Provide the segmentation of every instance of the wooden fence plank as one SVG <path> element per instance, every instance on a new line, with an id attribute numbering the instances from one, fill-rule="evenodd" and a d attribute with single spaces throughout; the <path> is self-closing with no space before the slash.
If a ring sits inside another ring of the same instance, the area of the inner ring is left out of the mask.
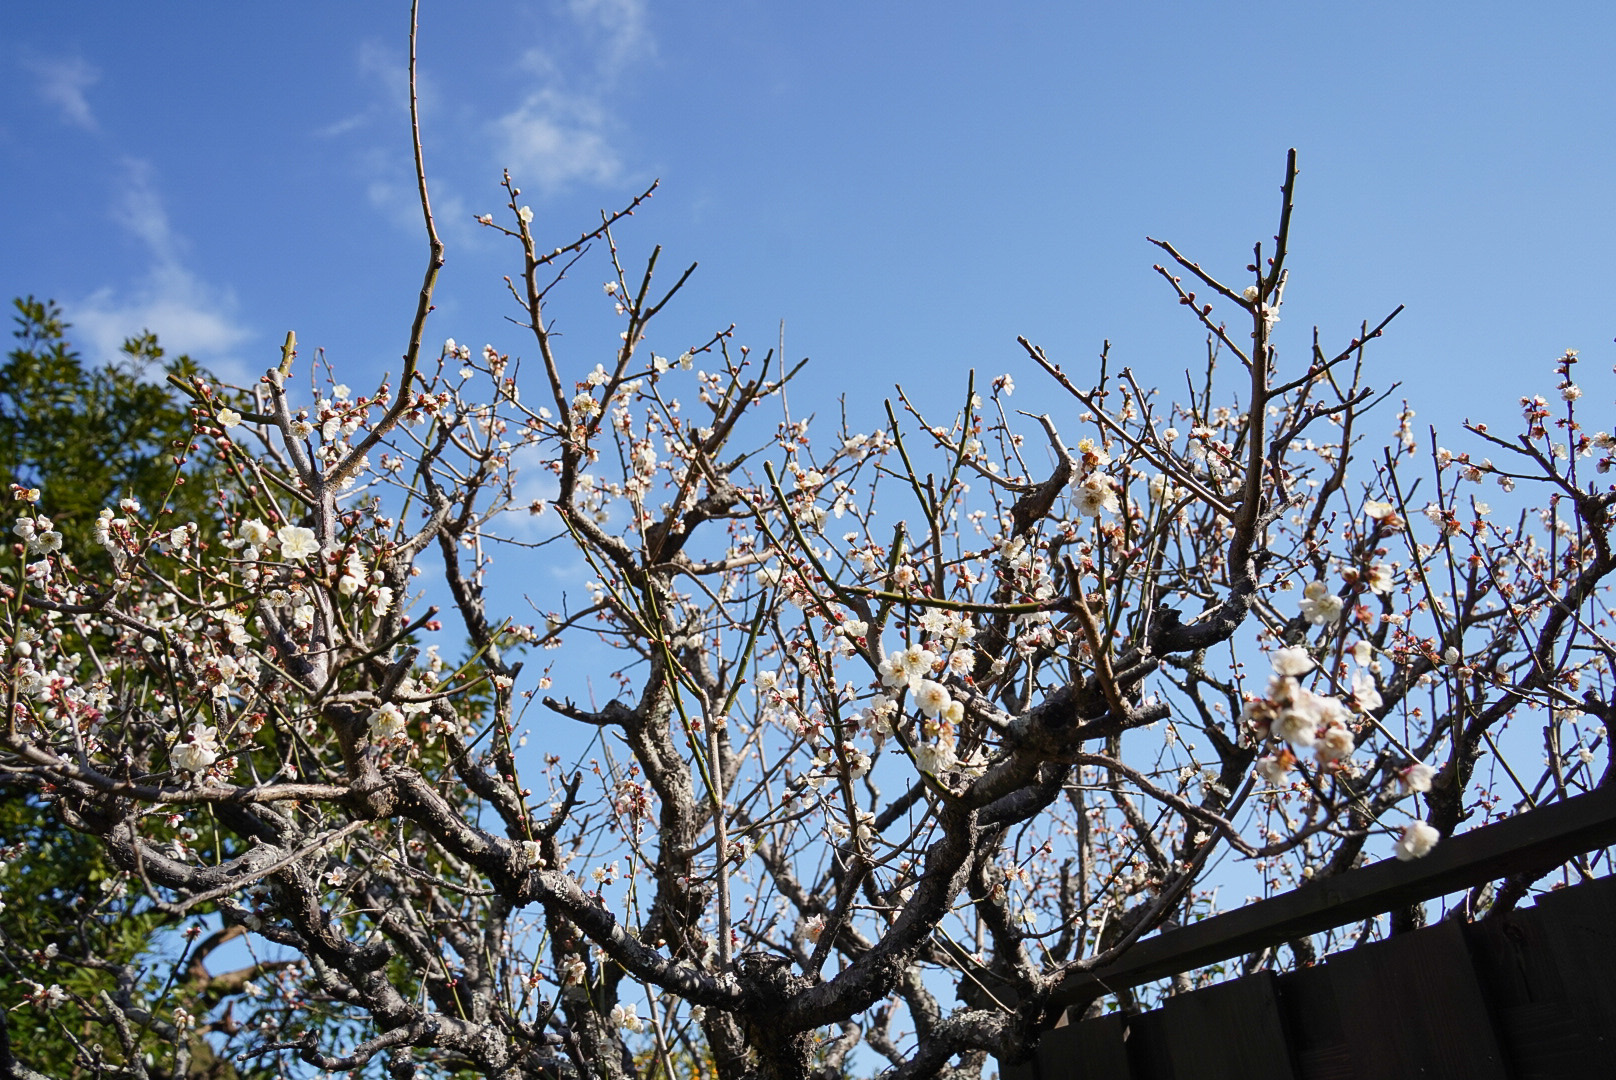
<path id="1" fill-rule="evenodd" d="M 1546 869 L 1592 849 L 1616 844 L 1616 785 L 1538 808 L 1442 841 L 1424 858 L 1407 862 L 1389 860 L 1303 885 L 1291 891 L 1136 943 L 1115 963 L 1096 970 L 1071 972 L 1055 994 L 1059 1003 L 1082 1006 L 1111 991 L 1170 976 L 1283 942 L 1376 916 L 1405 904 L 1429 899 L 1526 869 Z"/>
<path id="2" fill-rule="evenodd" d="M 1178 1080 L 1174 1069 L 1164 1014 L 1160 1009 L 1125 1017 L 1125 1042 L 1132 1080 Z"/>
<path id="3" fill-rule="evenodd" d="M 1589 1075 L 1588 1066 L 1598 1055 L 1585 1005 L 1560 970 L 1545 932 L 1546 914 L 1533 907 L 1514 911 L 1500 919 L 1488 919 L 1465 928 L 1472 956 L 1511 1074 L 1519 1080 L 1552 1080 Z"/>
<path id="4" fill-rule="evenodd" d="M 1531 915 L 1535 916 L 1567 994 L 1564 1012 L 1574 1015 L 1585 1038 L 1586 1056 L 1580 1076 L 1616 1076 L 1616 879 L 1607 878 L 1539 896 Z"/>
<path id="5" fill-rule="evenodd" d="M 1132 1080 L 1126 1047 L 1123 1017 L 1119 1014 L 1108 1014 L 1089 1020 L 1049 1030 L 1041 1039 L 1038 1050 L 1039 1080 Z"/>
<path id="6" fill-rule="evenodd" d="M 1325 966 L 1313 966 L 1282 974 L 1276 980 L 1280 1011 L 1295 1064 L 1298 1080 L 1354 1080 L 1353 1058 L 1342 1016 L 1336 998 L 1332 975 Z"/>
<path id="7" fill-rule="evenodd" d="M 1616 1076 L 1616 878 L 1605 878 L 1543 895 L 1536 905 L 1472 925 L 1449 922 L 1332 955 L 1319 965 L 1282 974 L 1265 972 L 1169 998 L 1163 1008 L 1131 1017 L 1112 1014 L 1051 1030 L 1040 1044 L 1037 1067 L 1005 1068 L 1004 1080 L 1373 1080 L 1408 1076 L 1486 1080 L 1582 1080 Z"/>
<path id="8" fill-rule="evenodd" d="M 1273 972 L 1264 972 L 1168 998 L 1163 1011 L 1176 1080 L 1295 1080 L 1276 995 Z"/>
<path id="9" fill-rule="evenodd" d="M 1038 1071 L 1038 1065 L 1035 1060 L 1017 1063 L 1007 1063 L 1000 1059 L 999 1064 L 999 1080 L 1039 1080 Z"/>
<path id="10" fill-rule="evenodd" d="M 1444 923 L 1450 940 L 1439 948 L 1429 930 L 1338 954 L 1331 962 L 1344 981 L 1306 971 L 1280 976 L 1277 999 L 1299 1080 L 1344 1080 L 1348 1077 L 1404 1075 L 1412 1062 L 1428 1061 L 1429 1047 L 1450 1044 L 1440 1033 L 1458 1014 L 1481 1035 L 1456 1045 L 1452 1062 L 1474 1061 L 1469 1066 L 1417 1065 L 1406 1075 L 1502 1077 L 1504 1054 L 1521 1080 L 1542 1077 L 1616 1075 L 1616 896 L 1616 884 L 1607 879 L 1541 898 L 1544 915 L 1530 908 L 1503 921 L 1525 939 L 1503 946 L 1487 928 L 1467 930 L 1476 951 L 1476 962 L 1437 968 L 1417 964 L 1380 995 L 1362 956 L 1373 956 L 1389 971 L 1398 968 L 1396 955 L 1375 951 L 1402 940 L 1406 951 L 1452 949 L 1456 925 Z M 1080 1008 L 1109 992 L 1201 967 L 1521 871 L 1545 870 L 1587 851 L 1616 845 L 1616 784 L 1444 840 L 1427 858 L 1406 863 L 1387 860 L 1137 942 L 1119 961 L 1101 968 L 1069 973 L 1054 996 L 1057 1002 Z M 1122 1019 L 1130 1080 L 1174 1080 L 1165 1019 L 1159 1011 Z M 1061 1050 L 1049 1062 L 1094 1060 L 1095 1080 L 1113 1076 L 1114 1045 L 1096 1036 L 1093 1053 Z M 1391 1017 L 1399 1040 L 1412 1040 L 1407 1061 L 1371 1040 L 1379 1031 L 1364 1016 Z M 1002 1068 L 1003 1080 L 1044 1080 L 1037 1061 Z M 1328 1015 L 1351 1023 L 1351 1031 L 1332 1029 L 1314 1003 L 1341 996 Z M 1477 983 L 1478 964 L 1493 1000 L 1490 1017 Z M 1063 1036 L 1056 1045 L 1076 1047 L 1087 1034 Z M 1428 984 L 1424 1001 L 1409 996 L 1407 987 Z"/>
<path id="11" fill-rule="evenodd" d="M 1510 1080 L 1460 927 L 1448 921 L 1429 928 L 1332 955 L 1324 969 L 1332 980 L 1340 1021 L 1353 1061 L 1353 1075 L 1361 1080 L 1402 1080 L 1411 1076 L 1439 1080 Z"/>
<path id="12" fill-rule="evenodd" d="M 999 1080 L 1038 1080 L 1037 1063 L 1032 1061 L 1017 1063 L 1007 1063 L 999 1059 Z"/>

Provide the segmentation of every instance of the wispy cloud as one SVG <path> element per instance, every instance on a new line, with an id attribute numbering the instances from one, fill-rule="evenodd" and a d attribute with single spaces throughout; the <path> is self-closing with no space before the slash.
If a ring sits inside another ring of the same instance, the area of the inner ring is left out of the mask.
<path id="1" fill-rule="evenodd" d="M 407 130 L 397 122 L 408 114 L 409 90 L 407 60 L 402 50 L 373 40 L 360 44 L 358 60 L 359 71 L 378 92 L 374 100 L 357 111 L 315 131 L 319 137 L 329 140 L 349 140 L 354 159 L 365 180 L 364 190 L 369 202 L 397 227 L 406 232 L 420 233 L 422 221 L 414 163 L 408 151 Z M 452 171 L 435 169 L 439 140 L 432 137 L 441 130 L 455 127 L 440 115 L 447 106 L 437 83 L 423 70 L 417 77 L 417 96 L 427 137 L 426 155 L 435 221 L 442 235 L 458 243 L 474 235 L 471 214 L 464 199 L 455 191 Z M 378 128 L 384 132 L 384 141 L 374 142 L 369 134 Z"/>
<path id="2" fill-rule="evenodd" d="M 581 28 L 595 39 L 596 69 L 606 78 L 615 79 L 629 64 L 654 52 L 654 44 L 649 33 L 645 0 L 568 0 L 569 13 Z"/>
<path id="3" fill-rule="evenodd" d="M 114 220 L 144 245 L 151 258 L 149 269 L 128 288 L 104 287 L 68 305 L 68 313 L 93 357 L 103 361 L 115 358 L 124 339 L 146 329 L 156 333 L 169 353 L 188 353 L 223 377 L 239 382 L 245 371 L 232 352 L 250 336 L 237 321 L 239 305 L 233 293 L 204 281 L 184 264 L 185 241 L 174 229 L 154 183 L 153 171 L 148 161 L 125 160 L 124 194 L 115 207 Z"/>
<path id="4" fill-rule="evenodd" d="M 536 183 L 545 188 L 557 188 L 577 179 L 608 184 L 618 177 L 622 162 L 608 139 L 609 118 L 605 109 L 590 97 L 566 95 L 550 88 L 530 95 L 521 106 L 494 121 L 503 162 L 523 184 Z"/>
<path id="5" fill-rule="evenodd" d="M 552 190 L 579 181 L 603 184 L 615 183 L 623 171 L 623 156 L 612 143 L 618 131 L 609 102 L 620 76 L 631 65 L 655 52 L 644 0 L 566 0 L 565 11 L 568 25 L 558 28 L 556 46 L 531 48 L 521 62 L 537 84 L 517 107 L 491 122 L 500 165 L 510 168 L 520 181 Z"/>
<path id="6" fill-rule="evenodd" d="M 100 71 L 83 59 L 76 57 L 60 58 L 26 57 L 22 62 L 24 67 L 36 77 L 35 90 L 47 102 L 58 109 L 65 122 L 88 131 L 98 131 L 98 125 L 85 93 L 100 80 Z"/>
<path id="7" fill-rule="evenodd" d="M 548 0 L 542 46 L 518 44 L 515 68 L 521 81 L 506 100 L 513 103 L 495 115 L 479 114 L 454 81 L 434 71 L 430 50 L 418 76 L 417 89 L 435 219 L 444 237 L 454 243 L 481 243 L 485 235 L 473 225 L 471 202 L 487 200 L 489 172 L 508 167 L 519 184 L 540 194 L 576 185 L 614 185 L 630 170 L 620 148 L 625 130 L 612 104 L 622 75 L 654 52 L 645 0 Z M 373 89 L 370 101 L 318 129 L 318 137 L 345 142 L 363 179 L 363 189 L 372 206 L 396 225 L 412 232 L 420 229 L 420 210 L 413 166 L 399 121 L 409 104 L 407 60 L 397 44 L 372 40 L 361 45 L 356 58 L 357 71 Z M 481 193 L 475 201 L 465 196 L 471 189 Z"/>

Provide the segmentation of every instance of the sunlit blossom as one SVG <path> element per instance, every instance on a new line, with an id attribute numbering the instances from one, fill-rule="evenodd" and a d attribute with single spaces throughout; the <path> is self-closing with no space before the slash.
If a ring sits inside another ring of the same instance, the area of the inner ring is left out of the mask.
<path id="1" fill-rule="evenodd" d="M 1340 597 L 1330 592 L 1327 583 L 1320 581 L 1309 582 L 1305 588 L 1303 597 L 1299 604 L 1302 615 L 1313 625 L 1329 625 L 1339 620 L 1343 610 L 1343 602 Z"/>
<path id="2" fill-rule="evenodd" d="M 369 729 L 374 742 L 383 743 L 393 740 L 404 734 L 407 728 L 407 721 L 403 710 L 396 704 L 388 701 L 372 713 L 369 719 Z"/>
<path id="3" fill-rule="evenodd" d="M 1440 832 L 1424 820 L 1416 820 L 1405 826 L 1395 847 L 1396 858 L 1401 861 L 1409 861 L 1424 857 L 1432 851 L 1442 836 Z"/>
<path id="4" fill-rule="evenodd" d="M 302 561 L 318 553 L 319 546 L 314 533 L 310 528 L 292 525 L 285 525 L 280 528 L 276 534 L 280 549 L 281 558 L 286 561 Z"/>
<path id="5" fill-rule="evenodd" d="M 199 722 L 193 725 L 189 733 L 176 745 L 171 753 L 171 762 L 178 769 L 193 773 L 200 772 L 218 761 L 220 749 L 216 728 Z"/>

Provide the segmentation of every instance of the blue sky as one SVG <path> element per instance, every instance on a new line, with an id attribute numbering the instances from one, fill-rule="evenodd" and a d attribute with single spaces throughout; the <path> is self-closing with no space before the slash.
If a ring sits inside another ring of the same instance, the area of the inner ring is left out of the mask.
<path id="1" fill-rule="evenodd" d="M 426 154 L 450 256 L 432 334 L 520 350 L 500 281 L 515 254 L 472 226 L 472 214 L 497 209 L 500 168 L 511 167 L 545 227 L 564 238 L 657 176 L 663 189 L 621 236 L 631 254 L 663 243 L 669 263 L 702 262 L 690 291 L 664 320 L 675 339 L 738 322 L 741 340 L 770 346 L 785 319 L 789 354 L 815 358 L 811 406 L 827 408 L 841 390 L 871 419 L 894 381 L 954 391 L 968 366 L 1035 379 L 1014 342 L 1023 332 L 1079 371 L 1104 340 L 1147 381 L 1178 386 L 1202 339 L 1151 273 L 1156 235 L 1233 276 L 1272 230 L 1285 148 L 1298 146 L 1303 169 L 1285 326 L 1299 361 L 1311 323 L 1336 343 L 1401 302 L 1409 306 L 1376 354 L 1375 385 L 1402 378 L 1422 418 L 1509 420 L 1519 394 L 1549 387 L 1548 363 L 1567 345 L 1606 365 L 1612 358 L 1611 71 L 1602 50 L 1613 30 L 1606 5 L 1030 3 L 704 4 L 626 0 L 425 2 L 421 46 Z M 407 4 L 391 2 L 101 6 L 21 5 L 9 13 L 0 90 L 0 290 L 59 298 L 92 355 L 145 326 L 224 372 L 260 372 L 289 327 L 358 386 L 397 363 L 424 255 L 410 187 L 403 90 Z M 556 309 L 565 329 L 605 326 L 594 278 Z M 578 333 L 575 360 L 586 371 L 613 341 Z"/>

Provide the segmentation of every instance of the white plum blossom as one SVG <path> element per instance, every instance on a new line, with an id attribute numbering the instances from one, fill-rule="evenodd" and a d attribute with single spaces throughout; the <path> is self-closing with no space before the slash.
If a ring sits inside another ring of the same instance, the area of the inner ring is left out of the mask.
<path id="1" fill-rule="evenodd" d="M 364 586 L 367 576 L 365 569 L 356 553 L 350 553 L 344 564 L 344 570 L 337 580 L 337 588 L 339 593 L 344 596 L 351 596 Z"/>
<path id="2" fill-rule="evenodd" d="M 611 1011 L 610 1017 L 613 1024 L 622 1029 L 635 1033 L 641 1033 L 644 1029 L 644 1021 L 637 1016 L 637 1008 L 634 1003 L 615 1005 Z"/>
<path id="3" fill-rule="evenodd" d="M 1295 670 L 1304 663 L 1294 648 L 1280 651 L 1275 660 L 1275 675 L 1270 681 L 1265 698 L 1246 702 L 1242 718 L 1253 727 L 1259 736 L 1270 735 L 1299 749 L 1313 748 L 1322 736 L 1327 741 L 1321 752 L 1327 761 L 1339 759 L 1343 746 L 1341 736 L 1331 734 L 1333 728 L 1345 728 L 1350 715 L 1345 705 L 1335 698 L 1317 694 L 1300 685 L 1295 677 L 1280 672 Z M 1350 728 L 1345 752 L 1350 754 Z M 1305 672 L 1311 665 L 1311 659 L 1300 670 Z"/>
<path id="4" fill-rule="evenodd" d="M 1430 790 L 1435 773 L 1434 769 L 1425 763 L 1415 762 L 1400 772 L 1400 780 L 1406 792 L 1426 792 Z"/>
<path id="5" fill-rule="evenodd" d="M 936 653 L 917 644 L 890 652 L 878 667 L 883 686 L 891 688 L 908 687 L 915 688 L 925 675 L 930 674 L 937 660 Z"/>
<path id="6" fill-rule="evenodd" d="M 524 858 L 529 865 L 542 870 L 545 866 L 541 845 L 536 840 L 521 841 L 520 847 Z"/>
<path id="7" fill-rule="evenodd" d="M 1395 848 L 1396 858 L 1400 861 L 1409 861 L 1423 857 L 1430 852 L 1441 838 L 1439 831 L 1424 820 L 1416 820 L 1405 826 Z"/>
<path id="8" fill-rule="evenodd" d="M 285 561 L 302 561 L 318 553 L 319 547 L 313 529 L 293 525 L 285 525 L 280 528 L 276 534 L 280 547 L 281 558 Z"/>
<path id="9" fill-rule="evenodd" d="M 1351 696 L 1354 706 L 1358 712 L 1368 714 L 1381 707 L 1383 700 L 1373 677 L 1368 671 L 1361 670 L 1354 673 L 1351 683 Z"/>
<path id="10" fill-rule="evenodd" d="M 952 699 L 944 686 L 932 680 L 922 679 L 913 687 L 915 695 L 915 703 L 925 717 L 932 718 L 949 705 Z"/>
<path id="11" fill-rule="evenodd" d="M 47 554 L 60 550 L 63 542 L 63 534 L 54 530 L 52 521 L 44 516 L 30 518 L 25 516 L 18 519 L 12 531 L 24 541 L 27 554 Z"/>
<path id="12" fill-rule="evenodd" d="M 885 695 L 877 695 L 861 717 L 861 722 L 879 741 L 892 733 L 892 726 L 896 713 L 896 703 Z"/>
<path id="13" fill-rule="evenodd" d="M 1150 480 L 1148 484 L 1148 497 L 1152 503 L 1164 503 L 1177 498 L 1177 490 L 1166 473 L 1157 473 Z"/>
<path id="14" fill-rule="evenodd" d="M 407 729 L 407 721 L 404 711 L 396 704 L 388 701 L 372 713 L 369 719 L 369 729 L 373 742 L 384 743 L 404 735 Z"/>
<path id="15" fill-rule="evenodd" d="M 1351 730 L 1341 724 L 1335 724 L 1321 730 L 1315 742 L 1315 752 L 1321 762 L 1339 761 L 1351 755 L 1356 744 Z"/>
<path id="16" fill-rule="evenodd" d="M 115 517 L 112 509 L 102 509 L 93 525 L 92 534 L 96 542 L 115 555 L 120 553 L 121 547 L 114 535 L 114 529 L 127 523 Z"/>
<path id="17" fill-rule="evenodd" d="M 1108 475 L 1096 473 L 1086 478 L 1076 489 L 1074 505 L 1077 512 L 1084 516 L 1098 516 L 1103 512 L 1117 513 L 1120 506 L 1118 495 Z"/>
<path id="18" fill-rule="evenodd" d="M 1091 438 L 1084 438 L 1078 444 L 1077 449 L 1085 473 L 1090 473 L 1108 466 L 1111 462 L 1110 456 L 1103 446 L 1097 443 Z"/>
<path id="19" fill-rule="evenodd" d="M 952 741 L 940 741 L 936 743 L 920 743 L 914 747 L 914 758 L 916 766 L 921 772 L 936 775 L 945 772 L 954 765 L 957 760 Z"/>
<path id="20" fill-rule="evenodd" d="M 31 988 L 26 1000 L 47 1009 L 55 1010 L 69 999 L 68 993 L 58 984 L 52 984 L 48 987 L 30 980 L 25 980 Z"/>
<path id="21" fill-rule="evenodd" d="M 1327 584 L 1322 581 L 1312 581 L 1304 589 L 1304 594 L 1299 606 L 1302 615 L 1313 625 L 1329 625 L 1339 620 L 1343 610 L 1343 602 L 1340 597 L 1330 592 Z"/>
<path id="22" fill-rule="evenodd" d="M 1271 754 L 1260 757 L 1255 764 L 1256 772 L 1270 784 L 1279 785 L 1287 782 L 1294 759 L 1288 752 L 1283 751 L 1277 754 Z"/>
<path id="23" fill-rule="evenodd" d="M 1275 737 L 1299 748 L 1308 748 L 1314 746 L 1318 731 L 1318 717 L 1299 700 L 1290 707 L 1281 710 L 1272 722 L 1271 729 Z M 1305 695 L 1310 699 L 1313 695 L 1304 689 L 1298 689 L 1297 696 Z"/>
<path id="24" fill-rule="evenodd" d="M 1315 662 L 1304 646 L 1290 646 L 1276 651 L 1272 660 L 1272 667 L 1275 674 L 1284 677 L 1295 677 L 1306 673 L 1314 668 Z"/>
<path id="25" fill-rule="evenodd" d="M 192 728 L 189 734 L 176 745 L 171 754 L 171 762 L 177 768 L 186 772 L 197 773 L 210 766 L 218 759 L 220 746 L 217 740 L 216 728 L 197 722 Z"/>
<path id="26" fill-rule="evenodd" d="M 239 412 L 229 408 L 222 408 L 217 414 L 217 418 L 221 426 L 227 429 L 233 428 L 238 426 L 242 423 L 243 417 Z"/>

